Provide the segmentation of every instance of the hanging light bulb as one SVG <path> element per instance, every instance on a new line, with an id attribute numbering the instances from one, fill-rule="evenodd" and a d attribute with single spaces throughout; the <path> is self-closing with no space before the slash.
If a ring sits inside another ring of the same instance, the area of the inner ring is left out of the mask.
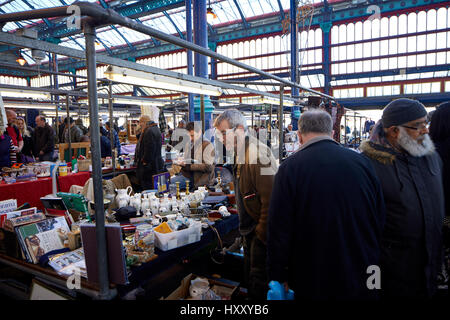
<path id="1" fill-rule="evenodd" d="M 22 57 L 21 53 L 19 51 L 19 56 L 16 60 L 16 62 L 20 64 L 22 66 L 26 64 L 26 60 Z"/>
<path id="2" fill-rule="evenodd" d="M 215 19 L 217 19 L 217 15 L 214 12 L 211 7 L 210 0 L 209 2 L 209 7 L 207 8 L 206 17 L 207 15 L 207 20 L 208 24 L 212 24 Z"/>

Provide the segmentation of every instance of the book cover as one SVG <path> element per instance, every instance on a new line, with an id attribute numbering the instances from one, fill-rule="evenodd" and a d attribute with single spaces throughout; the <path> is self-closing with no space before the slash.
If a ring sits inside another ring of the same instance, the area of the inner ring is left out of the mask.
<path id="1" fill-rule="evenodd" d="M 47 252 L 53 250 L 64 248 L 64 240 L 65 236 L 70 230 L 65 218 L 66 217 L 57 217 L 48 219 L 31 224 L 19 227 L 17 230 L 18 237 L 23 243 L 25 249 L 28 253 L 30 260 L 29 262 L 37 263 L 40 257 Z M 42 233 L 46 233 L 43 235 L 37 236 Z M 55 232 L 48 232 L 53 231 Z"/>
<path id="2" fill-rule="evenodd" d="M 122 240 L 122 231 L 120 225 L 114 224 L 105 225 L 106 233 L 108 264 L 108 274 L 110 283 L 119 284 L 128 284 L 128 276 L 126 266 L 125 252 Z M 96 229 L 94 224 L 82 224 L 80 227 L 85 257 L 86 268 L 87 270 L 88 280 L 94 282 L 98 283 L 98 269 L 97 250 Z"/>
<path id="3" fill-rule="evenodd" d="M 44 206 L 46 213 L 47 216 L 53 216 L 51 217 L 60 216 L 65 216 L 68 224 L 70 226 L 74 221 L 68 210 L 66 205 L 62 198 L 58 197 L 47 197 L 49 196 L 45 197 L 40 198 L 40 199 Z"/>
<path id="4" fill-rule="evenodd" d="M 4 212 L 0 213 L 0 228 L 3 228 L 5 223 L 7 219 L 9 219 L 22 216 L 35 214 L 37 212 L 36 207 L 32 208 L 20 210 L 7 212 Z"/>
<path id="5" fill-rule="evenodd" d="M 9 200 L 0 201 L 0 213 L 5 213 L 15 211 L 17 208 L 17 200 L 15 199 L 7 199 Z"/>

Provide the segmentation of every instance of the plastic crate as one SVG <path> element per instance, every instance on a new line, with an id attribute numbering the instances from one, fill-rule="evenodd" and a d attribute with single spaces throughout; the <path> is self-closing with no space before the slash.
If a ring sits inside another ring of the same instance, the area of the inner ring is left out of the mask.
<path id="1" fill-rule="evenodd" d="M 170 232 L 171 233 L 160 233 L 155 231 L 155 246 L 161 250 L 166 251 L 187 245 L 193 243 L 200 241 L 202 228 L 200 222 L 195 222 L 188 228 L 183 230 Z"/>

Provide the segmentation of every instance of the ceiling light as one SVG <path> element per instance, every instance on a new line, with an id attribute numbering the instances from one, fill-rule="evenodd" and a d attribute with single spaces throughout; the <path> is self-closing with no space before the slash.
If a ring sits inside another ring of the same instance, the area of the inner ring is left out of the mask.
<path id="1" fill-rule="evenodd" d="M 262 97 L 259 100 L 260 103 L 265 103 L 275 105 L 280 105 L 280 100 L 275 98 L 271 98 L 266 96 Z M 284 100 L 283 103 L 284 106 L 294 106 L 294 104 L 292 101 L 288 100 Z"/>
<path id="2" fill-rule="evenodd" d="M 26 64 L 26 60 L 21 56 L 20 57 L 16 59 L 16 63 L 17 62 L 22 66 Z"/>
<path id="3" fill-rule="evenodd" d="M 123 104 L 136 105 L 146 105 L 157 106 L 161 106 L 165 104 L 166 103 L 162 101 L 152 100 L 148 100 L 136 99 L 124 97 L 122 98 L 113 98 L 113 103 Z"/>
<path id="4" fill-rule="evenodd" d="M 152 73 L 139 71 L 131 69 L 113 66 L 109 66 L 104 74 L 108 79 L 117 82 L 153 88 L 157 88 L 161 89 L 191 93 L 201 94 L 213 96 L 218 96 L 222 94 L 222 89 L 219 87 L 199 83 L 185 80 L 178 79 L 167 76 L 158 75 Z"/>
<path id="5" fill-rule="evenodd" d="M 207 20 L 208 23 L 211 24 L 213 23 L 216 18 L 217 20 L 217 16 L 214 12 L 211 7 L 208 7 L 207 10 L 206 14 Z"/>
<path id="6" fill-rule="evenodd" d="M 45 92 L 41 92 L 29 90 L 19 89 L 6 89 L 0 88 L 0 92 L 3 96 L 17 98 L 19 97 L 24 98 L 46 99 L 50 99 L 50 94 Z"/>
<path id="7" fill-rule="evenodd" d="M 4 106 L 5 108 L 24 109 L 30 109 L 49 110 L 55 110 L 56 106 L 57 105 L 45 104 L 16 104 L 18 103 L 11 104 L 7 103 L 9 102 L 4 101 Z"/>

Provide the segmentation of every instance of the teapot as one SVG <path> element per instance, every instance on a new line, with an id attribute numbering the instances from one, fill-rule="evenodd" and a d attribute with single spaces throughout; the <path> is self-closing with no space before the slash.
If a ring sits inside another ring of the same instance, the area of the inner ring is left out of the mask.
<path id="1" fill-rule="evenodd" d="M 141 204 L 141 209 L 142 213 L 145 213 L 147 209 L 151 208 L 150 207 L 150 199 L 148 198 L 148 194 L 143 194 Z"/>
<path id="2" fill-rule="evenodd" d="M 160 204 L 158 199 L 155 198 L 150 201 L 150 208 L 153 215 L 155 215 L 159 213 L 159 204 Z"/>
<path id="3" fill-rule="evenodd" d="M 117 194 L 116 198 L 116 202 L 119 208 L 127 206 L 130 200 L 130 196 L 132 192 L 133 191 L 131 186 L 129 186 L 125 189 L 116 189 Z"/>
<path id="4" fill-rule="evenodd" d="M 131 206 L 135 207 L 138 214 L 139 215 L 140 215 L 141 201 L 141 195 L 140 193 L 136 193 L 135 195 L 130 198 L 130 206 Z"/>

